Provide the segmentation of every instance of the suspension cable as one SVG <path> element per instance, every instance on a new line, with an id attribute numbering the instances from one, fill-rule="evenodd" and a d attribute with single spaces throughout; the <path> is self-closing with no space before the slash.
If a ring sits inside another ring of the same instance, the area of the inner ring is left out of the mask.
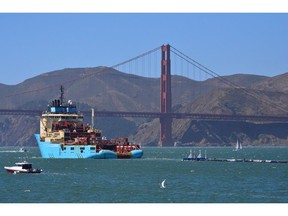
<path id="1" fill-rule="evenodd" d="M 287 109 L 276 103 L 268 99 L 265 99 L 254 93 L 247 90 L 247 88 L 231 81 L 221 76 L 215 72 L 211 70 L 194 60 L 180 51 L 174 47 L 171 46 L 171 52 L 193 65 L 204 72 L 217 79 L 225 83 L 230 86 L 230 87 L 239 89 L 241 90 L 247 95 L 261 101 L 266 104 L 271 105 L 282 111 L 283 111 L 286 113 L 288 113 Z"/>
<path id="2" fill-rule="evenodd" d="M 105 67 L 101 68 L 95 72 L 88 73 L 85 75 L 79 78 L 79 77 L 72 79 L 67 80 L 63 82 L 50 85 L 41 88 L 33 89 L 28 91 L 20 92 L 12 94 L 1 96 L 0 95 L 0 99 L 6 98 L 23 95 L 26 94 L 37 92 L 57 86 L 65 84 L 70 83 L 81 80 L 83 80 L 89 77 L 93 76 L 97 74 L 102 73 L 111 69 L 111 68 L 115 69 L 115 68 L 133 61 L 147 55 L 157 51 L 162 47 L 160 46 L 158 47 L 153 49 L 135 57 L 125 61 L 117 64 L 110 67 Z"/>

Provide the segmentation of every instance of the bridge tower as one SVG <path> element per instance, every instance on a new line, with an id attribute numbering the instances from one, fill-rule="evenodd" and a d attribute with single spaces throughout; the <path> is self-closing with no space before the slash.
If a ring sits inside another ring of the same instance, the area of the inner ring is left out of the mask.
<path id="1" fill-rule="evenodd" d="M 161 67 L 160 88 L 160 111 L 162 115 L 160 118 L 160 137 L 159 144 L 162 146 L 173 146 L 172 137 L 172 119 L 171 115 L 172 107 L 171 81 L 171 72 L 170 51 L 170 46 L 168 43 L 167 45 L 163 45 L 161 48 Z"/>

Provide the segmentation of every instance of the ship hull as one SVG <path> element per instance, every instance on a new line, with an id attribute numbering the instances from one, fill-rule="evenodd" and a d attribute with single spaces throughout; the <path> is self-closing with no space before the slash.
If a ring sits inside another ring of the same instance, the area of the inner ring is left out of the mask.
<path id="1" fill-rule="evenodd" d="M 108 150 L 104 150 L 96 151 L 96 147 L 91 145 L 85 145 L 87 146 L 79 145 L 68 145 L 64 148 L 61 148 L 61 144 L 54 143 L 52 144 L 49 142 L 44 142 L 40 141 L 40 136 L 39 134 L 35 134 L 35 135 L 42 158 L 82 158 L 103 159 L 117 159 L 117 156 L 115 152 Z"/>
<path id="2" fill-rule="evenodd" d="M 116 152 L 110 150 L 106 150 L 104 149 L 99 151 L 97 150 L 95 145 L 67 145 L 64 147 L 61 146 L 61 144 L 47 142 L 43 142 L 40 140 L 40 136 L 39 134 L 35 134 L 35 136 L 42 158 L 63 158 L 61 159 L 67 158 L 72 159 L 76 158 L 91 159 L 115 159 L 119 158 L 116 153 Z M 143 150 L 133 150 L 135 151 L 131 151 L 131 155 L 129 159 L 141 158 L 143 154 Z"/>

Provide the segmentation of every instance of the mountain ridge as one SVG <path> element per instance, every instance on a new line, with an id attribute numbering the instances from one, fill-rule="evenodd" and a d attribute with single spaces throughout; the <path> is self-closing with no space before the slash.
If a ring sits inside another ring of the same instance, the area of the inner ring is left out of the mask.
<path id="1" fill-rule="evenodd" d="M 121 72 L 111 68 L 101 66 L 93 68 L 68 68 L 44 73 L 26 80 L 16 85 L 10 85 L 0 84 L 0 109 L 45 109 L 49 101 L 59 97 L 59 85 L 64 84 L 66 100 L 70 99 L 76 103 L 81 111 L 93 108 L 97 110 L 120 111 L 159 112 L 160 78 L 147 78 Z M 284 84 L 288 79 L 287 73 L 274 77 L 270 77 L 247 74 L 236 74 L 222 77 L 212 78 L 202 81 L 196 81 L 185 77 L 172 75 L 172 91 L 173 111 L 178 112 L 187 112 L 219 114 L 233 114 L 262 115 L 266 114 L 281 115 L 287 114 L 282 110 L 278 110 L 276 106 L 288 110 L 286 103 L 288 99 L 286 95 L 288 90 Z M 106 132 L 112 137 L 120 134 L 123 130 L 123 135 L 128 136 L 134 141 L 146 145 L 157 145 L 159 137 L 159 119 L 138 119 L 128 118 L 124 119 L 102 118 L 101 122 L 96 119 L 99 128 Z M 37 132 L 39 118 L 26 117 L 0 116 L 0 145 L 37 145 L 32 134 Z M 211 124 L 207 121 L 195 125 L 193 121 L 182 119 L 173 120 L 173 140 L 178 141 L 184 141 L 188 143 L 201 143 L 205 145 L 211 145 L 220 140 L 231 143 L 235 137 L 219 139 L 220 135 L 215 134 L 215 138 L 207 138 L 212 135 L 204 134 L 203 140 L 199 141 L 193 140 L 193 135 L 188 135 L 189 133 L 199 137 L 195 132 L 196 127 L 198 131 L 205 130 L 217 131 L 212 128 L 221 126 L 221 122 Z M 26 134 L 18 132 L 13 127 L 24 129 L 27 124 L 32 126 Z M 260 96 L 277 105 L 273 107 L 256 98 Z M 261 143 L 258 139 L 249 139 L 251 143 Z M 246 92 L 256 97 L 247 98 Z M 236 84 L 237 88 L 231 88 L 231 83 Z M 281 144 L 286 142 L 281 135 Z M 125 131 L 121 124 L 126 125 Z M 108 129 L 113 128 L 114 132 Z M 225 83 L 220 82 L 225 79 Z M 117 121 L 117 125 L 112 124 Z M 10 135 L 12 130 L 14 135 Z"/>

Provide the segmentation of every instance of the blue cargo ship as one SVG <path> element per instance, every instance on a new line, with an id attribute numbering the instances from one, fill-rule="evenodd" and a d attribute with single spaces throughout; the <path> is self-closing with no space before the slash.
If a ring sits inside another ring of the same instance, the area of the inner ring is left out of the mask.
<path id="1" fill-rule="evenodd" d="M 61 85 L 61 94 L 60 98 L 52 101 L 49 105 L 46 111 L 43 112 L 40 121 L 40 134 L 34 134 L 40 150 L 41 156 L 44 158 L 82 158 L 105 159 L 127 159 L 142 158 L 143 152 L 139 145 L 129 143 L 128 138 L 117 138 L 108 140 L 104 137 L 99 129 L 94 128 L 94 111 L 92 108 L 92 120 L 91 124 L 84 124 L 84 117 L 82 113 L 78 111 L 76 107 L 71 100 L 64 102 L 64 90 Z"/>

